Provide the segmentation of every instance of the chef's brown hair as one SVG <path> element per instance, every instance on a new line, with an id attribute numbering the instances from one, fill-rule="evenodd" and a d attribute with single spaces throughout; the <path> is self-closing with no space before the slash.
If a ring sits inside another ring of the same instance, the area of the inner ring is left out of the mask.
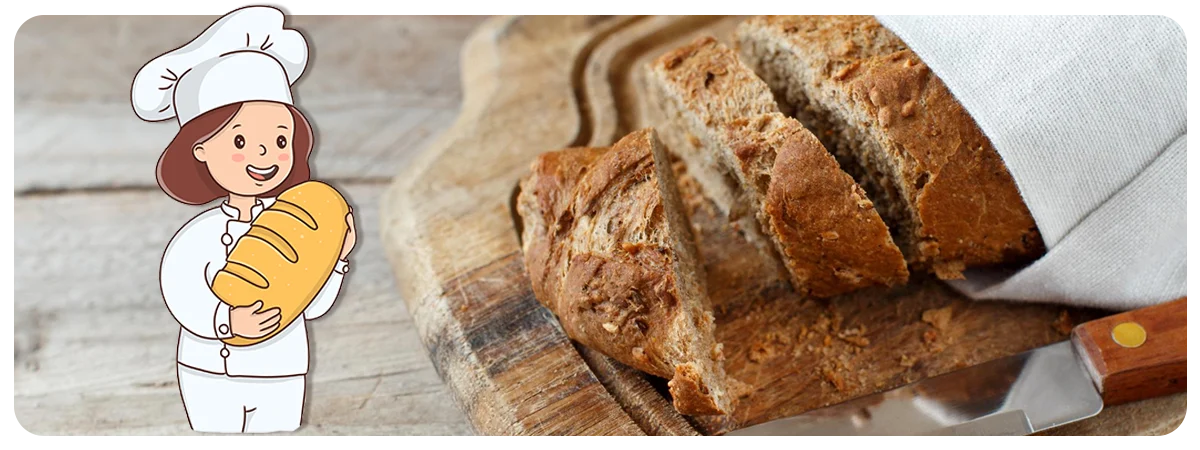
<path id="1" fill-rule="evenodd" d="M 229 194 L 212 177 L 205 163 L 196 160 L 193 154 L 194 147 L 207 141 L 229 124 L 242 107 L 242 103 L 235 103 L 211 110 L 193 119 L 185 124 L 162 153 L 157 166 L 157 180 L 161 189 L 174 200 L 191 205 L 201 205 Z M 279 187 L 260 196 L 273 198 L 286 190 L 309 179 L 310 173 L 308 158 L 313 147 L 312 127 L 302 113 L 295 106 L 285 104 L 294 119 L 294 134 L 292 139 L 293 157 L 293 170 Z"/>

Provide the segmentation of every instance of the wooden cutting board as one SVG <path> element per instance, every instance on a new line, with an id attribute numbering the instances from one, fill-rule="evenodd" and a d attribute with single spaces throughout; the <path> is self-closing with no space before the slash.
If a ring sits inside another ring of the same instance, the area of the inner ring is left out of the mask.
<path id="1" fill-rule="evenodd" d="M 797 413 L 1066 339 L 1072 324 L 1102 316 L 1104 312 L 1043 305 L 968 301 L 936 280 L 916 276 L 908 286 L 891 290 L 873 289 L 822 302 L 798 297 L 743 255 L 752 254 L 738 231 L 683 177 L 682 185 L 705 263 L 728 374 L 754 388 L 728 417 L 683 417 L 673 410 L 663 382 L 570 342 L 553 316 L 534 299 L 523 265 L 512 204 L 518 182 L 538 153 L 570 146 L 607 146 L 631 130 L 654 125 L 643 111 L 641 69 L 648 60 L 703 33 L 725 41 L 739 18 L 703 17 L 503 17 L 484 22 L 461 50 L 464 101 L 458 121 L 394 181 L 383 201 L 383 237 L 403 295 L 435 366 L 476 428 L 484 434 L 714 434 Z M 1167 433 L 1182 421 L 1186 402 L 1182 395 L 1112 409 L 1076 428 L 1058 431 L 1130 434 Z"/>

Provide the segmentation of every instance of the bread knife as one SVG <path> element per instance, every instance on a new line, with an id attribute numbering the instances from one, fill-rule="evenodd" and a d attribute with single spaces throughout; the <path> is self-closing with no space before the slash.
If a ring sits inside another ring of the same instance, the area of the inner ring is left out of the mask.
<path id="1" fill-rule="evenodd" d="M 1069 340 L 933 377 L 892 390 L 861 397 L 821 409 L 736 430 L 726 435 L 1027 435 L 1094 416 L 1107 406 L 1186 391 L 1186 297 L 1173 301 L 1084 323 L 1073 329 Z"/>

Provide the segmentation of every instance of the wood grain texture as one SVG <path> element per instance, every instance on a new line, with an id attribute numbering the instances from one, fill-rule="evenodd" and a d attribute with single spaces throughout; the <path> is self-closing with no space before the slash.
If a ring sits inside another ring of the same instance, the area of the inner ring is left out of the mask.
<path id="1" fill-rule="evenodd" d="M 154 187 L 156 160 L 179 127 L 172 121 L 151 124 L 137 120 L 129 104 L 130 83 L 139 68 L 154 57 L 193 38 L 217 17 L 189 16 L 155 17 L 117 16 L 38 16 L 27 21 L 15 35 L 15 80 L 16 171 L 14 181 L 17 193 L 69 189 Z M 294 87 L 296 102 L 314 125 L 318 142 L 311 160 L 315 176 L 326 181 L 389 179 L 456 117 L 461 98 L 457 70 L 461 40 L 483 19 L 474 17 L 343 17 L 295 16 L 285 22 L 303 32 L 312 50 L 307 71 Z"/>
<path id="2" fill-rule="evenodd" d="M 148 124 L 137 119 L 128 103 L 130 82 L 139 67 L 158 53 L 185 42 L 216 17 L 169 16 L 37 17 L 26 22 L 15 36 L 15 265 L 26 269 L 15 272 L 15 415 L 21 425 L 35 434 L 190 434 L 177 387 L 174 360 L 179 327 L 163 304 L 156 275 L 162 253 L 173 232 L 203 209 L 171 202 L 155 185 L 154 169 L 159 153 L 175 132 L 172 124 Z M 319 147 L 312 161 L 317 178 L 333 181 L 355 208 L 360 237 L 342 293 L 330 314 L 310 323 L 312 362 L 304 421 L 297 434 L 471 434 L 472 428 L 437 375 L 396 288 L 379 239 L 379 203 L 386 181 L 455 119 L 461 98 L 458 62 L 462 42 L 482 17 L 320 17 L 296 16 L 287 19 L 306 34 L 314 53 L 307 73 L 297 85 L 297 99 L 315 123 Z"/>
<path id="3" fill-rule="evenodd" d="M 487 257 L 470 257 L 515 244 L 515 233 L 493 213 L 507 208 L 473 201 L 481 194 L 507 196 L 513 186 L 495 182 L 482 187 L 472 173 L 497 160 L 512 172 L 529 163 L 520 156 L 576 142 L 587 131 L 587 141 L 603 140 L 604 133 L 580 129 L 570 83 L 554 81 L 552 92 L 502 96 L 492 94 L 523 83 L 497 77 L 499 56 L 475 53 L 476 74 L 458 76 L 461 41 L 483 19 L 468 17 L 296 17 L 288 20 L 307 34 L 315 52 L 309 71 L 298 85 L 297 100 L 313 119 L 320 137 L 313 164 L 318 178 L 333 180 L 355 206 L 361 238 L 343 294 L 331 314 L 311 323 L 313 355 L 309 397 L 300 434 L 468 434 L 474 429 L 507 432 L 520 428 L 494 419 L 481 427 L 482 408 L 469 418 L 451 401 L 468 377 L 448 369 L 447 359 L 471 368 L 471 357 L 430 354 L 424 337 L 440 324 L 414 323 L 412 305 L 445 313 L 432 296 L 456 296 L 457 305 L 473 312 L 472 287 L 515 282 L 518 271 L 479 271 Z M 168 125 L 139 122 L 127 105 L 129 82 L 139 66 L 162 50 L 163 43 L 189 38 L 216 17 L 79 17 L 42 16 L 29 20 L 15 36 L 16 128 L 14 415 L 25 428 L 37 434 L 189 434 L 173 373 L 177 326 L 163 305 L 155 280 L 158 261 L 171 234 L 201 209 L 171 202 L 153 185 L 153 164 L 172 131 Z M 407 181 L 427 191 L 440 191 L 440 202 L 421 205 L 421 214 L 441 220 L 410 239 L 440 236 L 439 254 L 462 252 L 467 258 L 437 263 L 440 273 L 498 274 L 460 280 L 458 292 L 418 279 L 397 292 L 388 258 L 396 266 L 428 267 L 432 250 L 384 252 L 379 226 L 406 219 L 381 217 L 377 206 L 399 204 L 380 181 L 406 166 L 429 167 L 449 145 L 489 141 L 490 154 L 471 153 L 484 146 L 466 147 L 452 163 L 462 166 L 451 180 L 428 178 Z M 509 75 L 546 69 L 578 78 L 596 67 L 616 80 L 633 79 L 627 68 L 675 32 L 658 30 L 652 21 L 667 20 L 669 29 L 695 34 L 706 21 L 695 18 L 640 18 L 583 45 L 597 55 L 607 44 L 630 63 L 617 65 L 596 56 L 567 70 L 558 65 L 569 51 L 545 52 L 531 40 L 553 41 L 573 28 L 550 23 L 544 33 L 518 29 L 503 35 L 491 27 L 495 40 L 523 36 L 521 67 L 504 69 Z M 689 433 L 658 392 L 661 383 L 603 358 L 580 358 L 645 433 Z M 1073 434 L 1153 434 L 1169 432 L 1181 421 L 1187 400 L 1183 394 L 1110 408 L 1094 419 L 1052 431 Z M 625 106 L 640 108 L 635 82 L 613 83 L 628 94 L 609 100 L 622 115 L 594 115 L 631 126 L 642 123 Z M 447 242 L 456 232 L 436 230 L 481 217 L 498 231 Z M 543 109 L 532 126 L 510 116 L 505 123 L 481 123 L 515 103 L 521 113 Z M 609 44 L 637 26 L 653 36 L 642 49 Z M 561 427 L 581 411 L 566 402 L 534 414 L 555 415 Z M 478 345 L 507 329 L 474 324 Z M 568 389 L 525 386 L 522 395 L 564 394 Z M 458 133 L 480 133 L 475 142 L 438 133 L 453 124 Z M 459 91 L 464 82 L 477 91 L 470 102 Z M 459 118 L 460 99 L 478 109 Z M 461 201 L 453 214 L 440 215 L 439 207 Z M 461 313 L 451 320 L 471 322 L 473 315 Z M 502 358 L 502 348 L 492 346 L 490 358 Z M 587 105 L 600 112 L 600 104 L 589 95 Z M 474 216 L 463 212 L 474 208 L 487 210 Z M 528 404 L 552 404 L 532 397 Z M 923 374 L 915 364 L 911 376 Z"/>
<path id="4" fill-rule="evenodd" d="M 701 33 L 711 33 L 724 40 L 737 19 L 673 17 L 600 19 L 588 27 L 586 18 L 501 18 L 483 25 L 464 49 L 464 114 L 410 170 L 400 173 L 385 199 L 384 238 L 401 288 L 437 367 L 480 432 L 505 434 L 628 432 L 633 422 L 641 433 L 688 434 L 677 425 L 685 420 L 702 433 L 712 434 L 804 411 L 1066 339 L 1072 325 L 1106 313 L 1044 305 L 969 301 L 935 279 L 918 277 L 908 286 L 892 290 L 875 289 L 822 301 L 801 299 L 744 257 L 749 244 L 683 174 L 682 184 L 706 266 L 728 373 L 753 388 L 730 417 L 683 418 L 668 407 L 663 380 L 648 377 L 584 348 L 573 356 L 552 316 L 535 305 L 520 260 L 511 203 L 517 182 L 537 153 L 573 145 L 608 145 L 628 131 L 654 124 L 644 105 L 644 84 L 637 69 L 645 62 Z M 1179 399 L 1164 398 L 1148 409 L 1154 417 L 1124 430 L 1132 434 L 1160 432 L 1183 417 Z M 558 410 L 562 415 L 535 415 L 525 405 Z M 610 400 L 593 390 L 597 383 L 609 392 Z M 537 382 L 549 393 L 530 396 Z M 1125 417 L 1119 409 L 1103 417 Z"/>
<path id="5" fill-rule="evenodd" d="M 1073 343 L 1086 357 L 1106 406 L 1115 405 L 1164 395 L 1186 392 L 1187 371 L 1186 336 L 1187 299 L 1183 298 L 1171 302 L 1105 317 L 1076 327 L 1072 334 Z M 1121 346 L 1114 337 L 1114 328 L 1125 323 L 1135 324 L 1145 331 L 1145 342 L 1136 347 Z"/>
<path id="6" fill-rule="evenodd" d="M 659 435 L 692 436 L 700 433 L 675 411 L 671 400 L 661 392 L 666 389 L 665 380 L 658 380 L 658 387 L 651 384 L 652 379 L 643 372 L 620 363 L 596 351 L 576 343 L 575 347 L 588 365 L 605 387 L 646 434 Z"/>
<path id="7" fill-rule="evenodd" d="M 179 327 L 164 305 L 156 278 L 163 249 L 174 232 L 202 209 L 179 204 L 156 191 L 85 195 L 75 194 L 16 198 L 16 266 L 26 268 L 15 273 L 15 413 L 20 424 L 36 434 L 190 434 L 177 386 L 175 356 Z M 383 187 L 371 184 L 336 185 L 356 208 L 360 240 L 351 256 L 351 266 L 341 295 L 328 315 L 309 323 L 311 354 L 308 399 L 301 434 L 466 434 L 472 432 L 461 413 L 446 401 L 452 395 L 441 382 L 420 343 L 404 303 L 399 300 L 379 239 L 378 206 Z"/>
<path id="8" fill-rule="evenodd" d="M 717 433 L 800 413 L 1063 340 L 1068 333 L 1054 327 L 1063 313 L 1076 322 L 1099 316 L 1099 312 L 1040 305 L 969 301 L 932 277 L 914 277 L 908 285 L 896 289 L 871 288 L 826 300 L 803 299 L 770 274 L 760 259 L 750 257 L 752 248 L 728 223 L 712 204 L 700 198 L 697 186 L 685 185 L 684 190 L 694 191 L 693 223 L 697 223 L 717 321 L 718 340 L 725 344 L 727 374 L 754 387 L 731 416 L 723 418 L 697 418 L 693 420 L 704 432 Z"/>
<path id="9" fill-rule="evenodd" d="M 730 34 L 738 22 L 738 17 L 704 16 L 652 16 L 638 18 L 610 35 L 597 45 L 593 53 L 588 57 L 583 81 L 583 90 L 586 95 L 592 131 L 587 146 L 608 146 L 627 134 L 637 129 L 636 124 L 647 123 L 643 120 L 645 103 L 638 88 L 642 83 L 642 71 L 636 70 L 650 61 L 654 55 L 650 50 L 685 41 L 700 34 Z"/>
<path id="10" fill-rule="evenodd" d="M 593 44 L 630 18 L 594 17 L 545 18 L 503 17 L 490 19 L 473 34 L 463 49 L 464 103 L 459 121 L 433 148 L 396 179 L 385 201 L 384 238 L 404 297 L 418 323 L 418 329 L 436 366 L 479 432 L 490 434 L 642 434 L 641 430 L 586 365 L 553 318 L 534 298 L 523 267 L 509 204 L 517 180 L 538 152 L 585 142 L 589 124 L 580 117 L 581 104 L 572 81 L 580 76 L 584 58 Z"/>

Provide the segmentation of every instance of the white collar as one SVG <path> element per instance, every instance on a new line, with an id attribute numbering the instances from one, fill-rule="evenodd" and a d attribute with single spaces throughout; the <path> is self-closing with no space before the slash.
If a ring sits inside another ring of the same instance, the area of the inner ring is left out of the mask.
<path id="1" fill-rule="evenodd" d="M 271 197 L 266 198 L 258 198 L 251 210 L 251 220 L 257 217 L 263 209 L 269 207 L 275 202 L 275 198 Z M 226 199 L 220 203 L 220 208 L 225 215 L 232 220 L 236 220 L 240 219 L 240 212 L 237 208 L 230 205 Z"/>

